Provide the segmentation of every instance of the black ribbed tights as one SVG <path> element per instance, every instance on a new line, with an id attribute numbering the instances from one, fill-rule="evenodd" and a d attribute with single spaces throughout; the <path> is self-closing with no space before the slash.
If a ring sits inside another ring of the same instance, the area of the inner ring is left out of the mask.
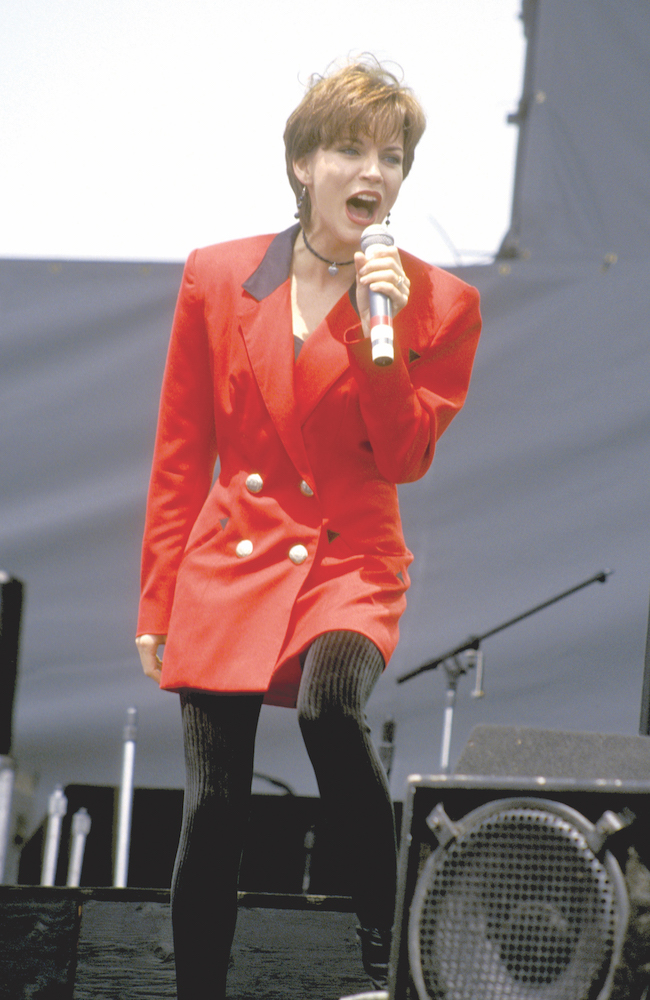
<path id="1" fill-rule="evenodd" d="M 172 884 L 172 914 L 179 1000 L 223 1000 L 226 995 L 226 977 L 237 912 L 237 884 L 243 838 L 249 810 L 255 737 L 263 697 L 255 695 L 218 695 L 187 691 L 181 695 L 186 771 L 183 823 Z M 326 818 L 338 837 L 340 861 L 350 879 L 355 906 L 361 925 L 386 930 L 392 925 L 396 877 L 396 856 L 393 812 L 385 775 L 372 743 L 365 717 L 365 704 L 384 666 L 379 650 L 359 633 L 338 631 L 318 636 L 305 655 L 297 705 L 299 724 L 315 772 Z"/>

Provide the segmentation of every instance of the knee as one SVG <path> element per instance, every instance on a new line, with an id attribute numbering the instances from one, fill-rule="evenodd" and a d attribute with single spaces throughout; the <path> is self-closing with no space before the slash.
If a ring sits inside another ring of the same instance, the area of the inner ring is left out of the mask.
<path id="1" fill-rule="evenodd" d="M 304 740 L 308 743 L 314 741 L 327 743 L 346 744 L 351 740 L 356 743 L 360 737 L 364 740 L 370 733 L 370 729 L 363 711 L 356 711 L 351 707 L 339 703 L 315 705 L 311 704 L 299 706 L 297 712 L 299 725 Z"/>
<path id="2" fill-rule="evenodd" d="M 337 721 L 341 714 L 339 706 L 330 704 L 322 699 L 317 700 L 312 698 L 299 698 L 297 705 L 297 717 L 301 729 L 318 729 L 327 727 L 327 725 Z"/>
<path id="3" fill-rule="evenodd" d="M 297 716 L 301 725 L 305 723 L 324 726 L 342 724 L 347 719 L 353 719 L 363 716 L 363 707 L 354 696 L 354 692 L 340 688 L 332 678 L 327 678 L 327 683 L 311 683 L 302 685 L 298 693 L 297 704 Z"/>

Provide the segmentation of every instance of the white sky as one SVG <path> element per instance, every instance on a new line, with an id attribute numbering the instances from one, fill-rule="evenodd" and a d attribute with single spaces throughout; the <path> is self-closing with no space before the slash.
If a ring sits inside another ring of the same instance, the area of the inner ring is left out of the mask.
<path id="1" fill-rule="evenodd" d="M 0 7 L 0 257 L 182 260 L 193 247 L 260 232 L 275 232 L 292 223 L 295 204 L 284 170 L 282 135 L 286 118 L 301 98 L 307 78 L 336 59 L 367 50 L 398 63 L 427 111 L 429 124 L 391 220 L 397 243 L 423 258 L 441 264 L 482 260 L 496 251 L 509 224 L 517 129 L 505 123 L 507 113 L 516 109 L 521 91 L 525 50 L 519 0 L 189 0 L 2 0 Z"/>

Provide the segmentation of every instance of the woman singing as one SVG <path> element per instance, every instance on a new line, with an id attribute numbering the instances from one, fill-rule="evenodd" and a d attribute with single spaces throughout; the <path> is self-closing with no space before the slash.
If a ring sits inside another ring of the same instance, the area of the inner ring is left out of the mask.
<path id="1" fill-rule="evenodd" d="M 344 839 L 365 969 L 376 986 L 385 987 L 395 895 L 395 831 L 386 778 L 371 742 L 364 714 L 368 697 L 395 648 L 413 557 L 404 543 L 395 484 L 417 480 L 429 470 L 437 439 L 464 402 L 480 327 L 478 293 L 458 279 L 392 246 L 367 259 L 359 247 L 364 228 L 388 219 L 426 123 L 416 98 L 370 57 L 315 80 L 288 121 L 285 133 L 287 172 L 298 203 L 297 224 L 278 235 L 254 237 L 193 251 L 184 270 L 165 372 L 146 521 L 137 643 L 145 673 L 167 690 L 180 693 L 187 776 L 183 824 L 172 886 L 172 910 L 179 1000 L 222 999 L 236 917 L 238 868 L 250 797 L 256 728 L 262 702 L 295 708 L 326 812 Z M 394 313 L 395 361 L 387 366 L 373 365 L 370 348 L 369 288 L 390 297 Z M 212 485 L 217 456 L 221 471 Z M 156 655 L 165 642 L 164 662 Z"/>

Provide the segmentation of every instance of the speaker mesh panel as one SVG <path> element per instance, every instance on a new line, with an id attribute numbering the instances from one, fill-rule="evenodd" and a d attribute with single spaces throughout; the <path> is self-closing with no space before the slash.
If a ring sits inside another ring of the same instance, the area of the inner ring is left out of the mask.
<path id="1" fill-rule="evenodd" d="M 421 1000 L 583 1000 L 598 997 L 607 978 L 617 940 L 618 908 L 616 871 L 611 878 L 611 866 L 621 873 L 611 855 L 605 864 L 591 851 L 585 835 L 592 827 L 580 814 L 542 799 L 496 801 L 464 817 L 458 835 L 432 853 L 420 874 L 413 899 L 409 924 L 409 951 L 413 980 Z"/>

